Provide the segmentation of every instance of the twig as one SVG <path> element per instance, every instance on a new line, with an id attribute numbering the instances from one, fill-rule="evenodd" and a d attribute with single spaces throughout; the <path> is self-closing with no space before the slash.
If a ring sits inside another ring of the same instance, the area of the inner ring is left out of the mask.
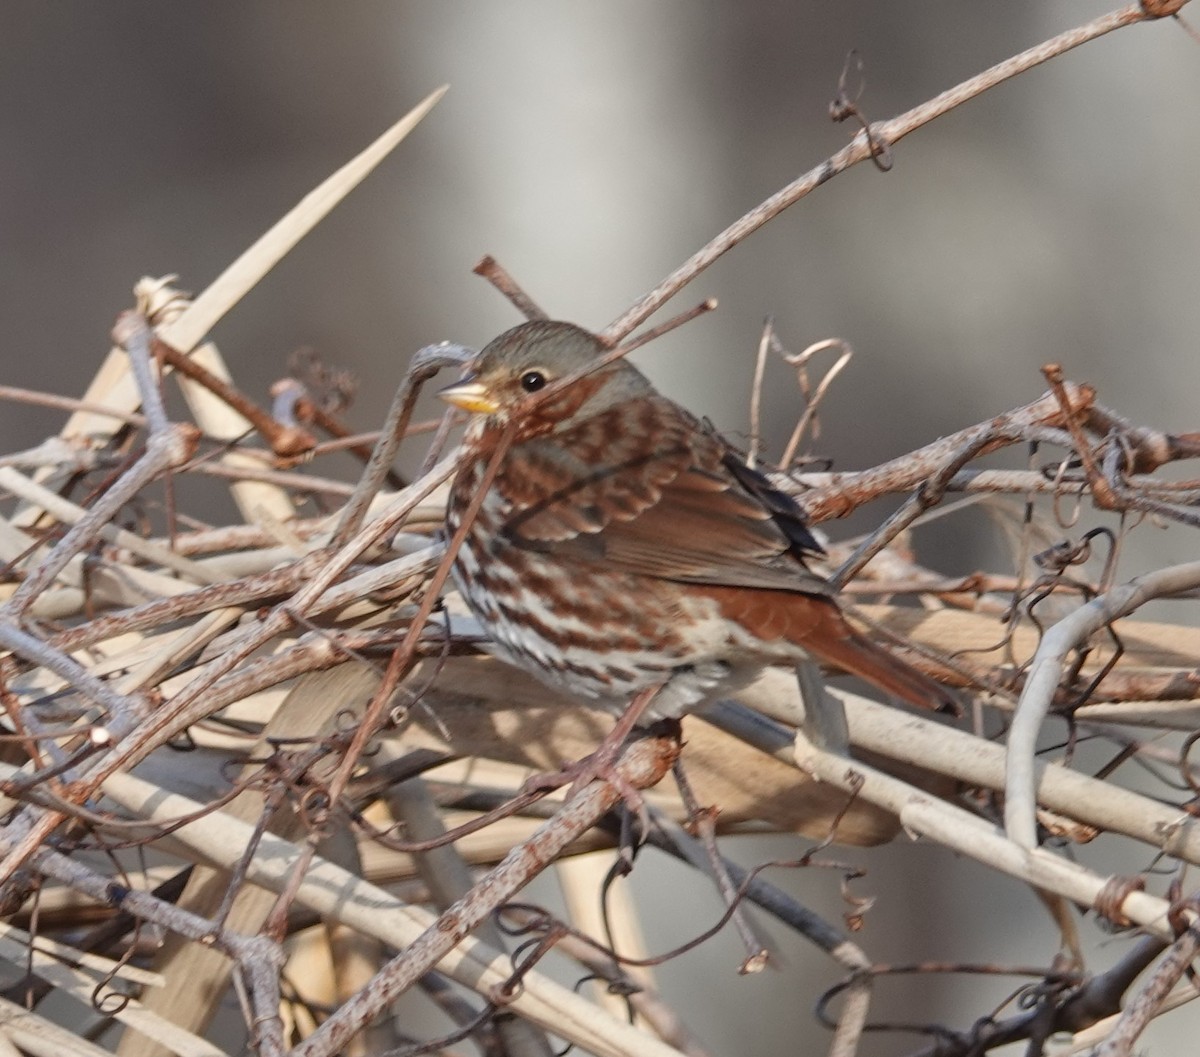
<path id="1" fill-rule="evenodd" d="M 1114 433 L 1121 435 L 1131 457 L 1129 468 L 1130 473 L 1149 473 L 1169 462 L 1184 458 L 1193 458 L 1200 455 L 1200 435 L 1193 433 L 1176 435 L 1168 434 L 1156 429 L 1136 425 L 1109 408 L 1095 403 L 1087 412 L 1088 427 L 1099 436 L 1104 437 Z"/>
<path id="2" fill-rule="evenodd" d="M 99 525 L 96 529 L 96 537 L 128 551 L 135 556 L 173 571 L 196 583 L 211 583 L 219 578 L 199 565 L 158 542 L 145 539 L 112 523 Z M 0 487 L 15 496 L 38 506 L 64 525 L 76 525 L 89 517 L 89 512 L 7 466 L 0 466 Z"/>
<path id="3" fill-rule="evenodd" d="M 59 633 L 48 640 L 56 648 L 66 651 L 82 648 L 122 634 L 150 629 L 183 618 L 196 616 L 229 606 L 249 604 L 295 591 L 324 564 L 327 557 L 325 551 L 316 551 L 283 568 L 194 589 L 101 617 Z"/>
<path id="4" fill-rule="evenodd" d="M 407 435 L 407 428 L 422 386 L 444 366 L 461 365 L 469 359 L 470 351 L 461 346 L 443 343 L 435 346 L 427 346 L 416 353 L 402 383 L 395 393 L 381 434 L 353 494 L 343 509 L 332 540 L 335 545 L 346 543 L 360 528 L 370 504 L 386 477 L 401 442 Z"/>
<path id="5" fill-rule="evenodd" d="M 440 919 L 420 907 L 404 903 L 392 894 L 319 857 L 314 860 L 297 894 L 298 900 L 321 915 L 377 937 L 394 948 L 406 948 Z M 513 1009 L 551 1031 L 603 1057 L 620 1057 L 639 1050 L 653 1057 L 679 1057 L 674 1050 L 656 1043 L 620 1020 L 611 1017 L 565 987 L 533 972 L 523 976 L 523 989 L 509 1000 Z M 118 773 L 105 780 L 105 794 L 140 817 L 151 821 L 196 814 L 196 818 L 177 832 L 174 837 L 216 867 L 231 868 L 252 829 L 222 812 L 206 813 L 198 802 L 162 789 L 128 773 Z M 510 974 L 503 954 L 471 936 L 441 963 L 440 969 L 465 986 L 485 995 L 505 984 Z M 277 891 L 282 887 L 297 846 L 268 833 L 262 841 L 261 855 L 249 864 L 248 879 L 256 885 Z"/>
<path id="6" fill-rule="evenodd" d="M 37 567 L 29 574 L 6 604 L 0 610 L 0 617 L 17 620 L 31 603 L 58 575 L 75 555 L 82 551 L 140 490 L 161 474 L 184 464 L 191 457 L 199 435 L 193 427 L 169 423 L 157 412 L 147 415 L 152 427 L 144 454 L 101 496 L 88 512 L 62 538 Z M 144 321 L 128 317 L 115 338 L 119 344 L 126 342 L 144 345 L 147 339 Z M 154 379 L 139 374 L 139 384 L 146 386 L 142 401 L 161 408 Z M 153 429 L 154 423 L 162 419 L 161 428 Z"/>
<path id="7" fill-rule="evenodd" d="M 442 587 L 450 576 L 453 560 L 469 531 L 500 468 L 502 458 L 515 435 L 520 419 L 514 416 L 502 430 L 491 458 L 462 517 L 461 522 L 447 543 L 444 554 L 425 587 L 425 592 L 401 641 L 392 654 L 376 689 L 353 733 L 343 758 L 328 783 L 328 801 L 331 805 L 340 799 L 368 742 L 378 731 L 392 696 L 415 662 L 417 645 L 429 618 L 438 604 Z M 293 884 L 298 884 L 316 850 L 316 841 L 314 833 L 293 868 Z M 379 520 L 359 543 L 360 548 L 380 537 Z M 423 351 L 430 360 L 429 369 L 440 362 L 441 352 L 434 347 Z M 343 552 L 362 553 L 353 543 L 343 548 Z M 447 467 L 426 476 L 433 476 L 440 472 L 439 481 L 451 471 Z M 320 592 L 313 590 L 306 602 L 314 603 Z M 288 897 L 284 897 L 281 907 L 286 905 Z M 413 372 L 427 369 L 422 365 Z M 328 588 L 330 580 L 321 586 Z"/>
<path id="8" fill-rule="evenodd" d="M 908 491 L 945 466 L 957 453 L 990 436 L 995 439 L 995 449 L 1013 442 L 1010 438 L 1023 436 L 1022 431 L 1033 427 L 1062 424 L 1062 412 L 1053 394 L 1048 393 L 1036 401 L 950 435 L 896 459 L 859 473 L 834 475 L 830 483 L 797 497 L 810 520 L 816 522 L 844 516 L 864 503 L 883 494 Z M 1092 403 L 1096 392 L 1089 386 L 1066 383 L 1066 391 L 1074 409 L 1084 409 Z M 976 450 L 976 456 L 986 454 L 994 448 L 986 444 Z"/>
<path id="9" fill-rule="evenodd" d="M 504 296 L 508 299 L 527 320 L 546 320 L 550 317 L 519 285 L 509 272 L 490 255 L 486 255 L 471 269 L 474 273 L 486 279 Z"/>
<path id="10" fill-rule="evenodd" d="M 842 1009 L 829 1050 L 829 1057 L 857 1057 L 860 1041 L 865 1028 L 870 1006 L 873 978 L 868 972 L 858 972 L 853 974 L 842 994 L 843 998 Z"/>
<path id="11" fill-rule="evenodd" d="M 1008 1018 L 982 1017 L 966 1032 L 939 1032 L 936 1043 L 911 1053 L 907 1057 L 975 1057 L 1013 1042 L 1039 1037 L 1042 1041 L 1053 1033 L 1067 1031 L 1078 1034 L 1082 1029 L 1101 1024 L 1118 1010 L 1127 988 L 1165 947 L 1164 941 L 1155 937 L 1140 937 L 1111 968 L 1091 976 L 1085 976 L 1077 986 L 1046 993 L 1034 1006 Z M 1056 1047 L 1054 1053 L 1064 1055 L 1077 1052 L 1075 1046 L 1062 1051 Z"/>
<path id="12" fill-rule="evenodd" d="M 100 404 L 50 393 L 11 386 L 0 386 L 0 399 L 7 400 L 32 406 L 39 406 L 74 412 L 81 412 L 113 418 L 133 427 L 143 427 L 146 423 L 146 416 L 136 413 L 123 411 Z"/>
<path id="13" fill-rule="evenodd" d="M 852 746 L 956 779 L 969 786 L 1000 791 L 1004 788 L 1005 748 L 935 722 L 876 703 L 856 695 L 835 691 L 845 704 Z M 1184 811 L 1053 763 L 1037 764 L 1038 802 L 1055 812 L 1103 830 L 1128 836 L 1164 853 L 1200 866 L 1200 825 Z"/>
<path id="14" fill-rule="evenodd" d="M 156 353 L 180 374 L 201 386 L 244 418 L 264 440 L 275 455 L 281 458 L 294 458 L 312 450 L 317 444 L 316 436 L 299 426 L 277 421 L 272 415 L 246 396 L 235 386 L 209 371 L 186 354 L 178 351 L 165 342 L 159 341 L 156 345 Z"/>
<path id="15" fill-rule="evenodd" d="M 634 979 L 627 970 L 614 963 L 613 959 L 573 933 L 568 931 L 557 939 L 555 946 L 557 951 L 579 963 L 625 999 L 636 1013 L 656 1034 L 688 1057 L 709 1057 L 708 1053 L 695 1038 L 665 998 L 655 990 L 651 989 L 641 977 Z M 536 926 L 543 916 L 535 912 L 511 905 L 504 910 L 505 919 L 524 927 Z"/>
<path id="16" fill-rule="evenodd" d="M 815 417 L 825 396 L 833 383 L 855 354 L 849 344 L 839 338 L 832 338 L 815 343 L 797 354 L 783 353 L 784 362 L 796 369 L 801 392 L 805 399 L 805 406 L 780 459 L 779 465 L 786 470 L 795 458 L 805 431 L 811 422 L 817 421 Z M 806 368 L 809 360 L 817 354 L 831 348 L 840 350 L 840 354 L 818 383 L 815 393 L 811 393 L 807 380 Z M 819 433 L 819 428 L 814 426 L 813 435 L 815 440 Z"/>
<path id="17" fill-rule="evenodd" d="M 131 735 L 76 784 L 71 796 L 81 802 L 89 797 L 104 778 L 122 768 L 134 765 L 165 741 L 217 708 L 209 694 L 215 683 L 278 634 L 291 627 L 294 613 L 304 615 L 362 552 L 401 524 L 409 511 L 449 471 L 447 466 L 409 487 L 404 498 L 360 532 L 326 562 L 287 604 L 276 608 L 246 632 L 220 656 L 192 672 L 192 678 L 172 700 L 136 726 Z M 7 878 L 24 863 L 63 818 L 59 812 L 48 812 L 23 830 L 9 825 L 16 839 L 9 843 L 4 861 L 0 865 L 0 882 Z M 374 714 L 366 716 L 373 726 L 358 729 L 354 759 L 373 730 L 385 698 L 373 702 Z M 406 640 L 410 654 L 435 599 L 427 597 L 419 621 Z M 125 724 L 113 731 L 114 738 L 124 738 L 130 732 Z"/>
<path id="18" fill-rule="evenodd" d="M 757 349 L 751 389 L 750 414 L 750 445 L 746 455 L 746 463 L 751 469 L 756 468 L 763 441 L 762 418 L 761 414 L 762 402 L 762 393 L 765 377 L 765 371 L 768 351 L 772 348 L 774 336 L 772 317 L 768 317 L 764 324 Z"/>
<path id="19" fill-rule="evenodd" d="M 139 918 L 157 923 L 173 932 L 207 944 L 213 944 L 236 960 L 263 960 L 273 962 L 276 978 L 282 961 L 277 945 L 262 942 L 260 937 L 243 937 L 227 932 L 215 931 L 210 921 L 145 892 L 126 888 L 91 870 L 66 855 L 46 849 L 35 852 L 34 861 L 39 870 L 105 905 L 115 906 Z"/>
<path id="20" fill-rule="evenodd" d="M 998 430 L 978 436 L 950 455 L 945 464 L 934 474 L 927 478 L 908 500 L 875 531 L 863 541 L 828 580 L 836 591 L 856 575 L 867 563 L 930 507 L 940 502 L 947 481 L 983 451 L 1004 443 L 1015 443 L 1023 438 L 1023 430 L 1016 429 L 1011 431 Z"/>
<path id="21" fill-rule="evenodd" d="M 767 967 L 770 956 L 770 944 L 758 932 L 738 901 L 737 890 L 717 846 L 715 820 L 717 808 L 700 806 L 681 764 L 678 760 L 672 769 L 690 823 L 698 832 L 701 846 L 708 870 L 716 882 L 725 905 L 733 909 L 732 920 L 740 938 L 746 955 L 737 971 L 743 975 L 760 972 Z M 659 824 L 663 825 L 681 847 L 681 852 L 697 865 L 693 849 L 687 847 L 692 838 L 668 820 L 660 819 Z"/>
<path id="22" fill-rule="evenodd" d="M 1157 1015 L 1172 989 L 1185 972 L 1190 972 L 1192 963 L 1200 952 L 1200 930 L 1193 921 L 1182 932 L 1169 949 L 1152 974 L 1150 980 L 1132 1000 L 1127 1003 L 1108 1039 L 1089 1053 L 1088 1057 L 1128 1057 L 1134 1044 L 1153 1017 Z"/>
<path id="23" fill-rule="evenodd" d="M 1186 1 L 1173 3 L 1156 5 L 1164 10 L 1148 10 L 1149 5 L 1131 4 L 1056 36 L 1009 59 L 890 120 L 874 124 L 856 136 L 849 145 L 780 190 L 728 227 L 622 314 L 601 333 L 604 344 L 614 346 L 717 259 L 808 193 L 857 163 L 875 156 L 881 147 L 887 149 L 917 129 L 1001 83 L 1074 48 L 1124 26 L 1176 13 Z"/>
<path id="24" fill-rule="evenodd" d="M 627 354 L 690 322 L 702 315 L 715 310 L 719 306 L 716 298 L 707 298 L 694 307 L 679 314 L 658 325 L 636 335 L 624 342 L 620 348 L 621 355 Z"/>
<path id="25" fill-rule="evenodd" d="M 1038 471 L 1026 470 L 964 469 L 954 474 L 942 487 L 945 492 L 984 493 L 1081 495 L 1086 493 L 1087 485 L 1082 481 L 1057 481 Z M 853 487 L 860 473 L 874 473 L 870 470 L 857 473 L 803 472 L 775 478 L 786 491 L 803 499 L 809 494 L 807 490 L 823 492 L 827 489 Z M 1166 484 L 1146 477 L 1134 479 L 1139 487 L 1162 486 Z"/>
<path id="26" fill-rule="evenodd" d="M 322 495 L 335 499 L 344 500 L 353 494 L 353 486 L 341 481 L 310 475 L 271 469 L 255 469 L 245 466 L 234 466 L 209 462 L 196 462 L 185 468 L 187 473 L 243 481 L 252 481 L 266 483 L 301 494 Z"/>
<path id="27" fill-rule="evenodd" d="M 1056 1051 L 1056 1057 L 1075 1057 L 1088 1051 L 1100 1040 L 1105 1039 L 1118 1021 L 1119 1012 L 1114 1011 L 1111 1015 L 1075 1032 L 1072 1040 L 1063 1049 Z M 1157 1014 L 1161 1015 L 1194 1002 L 1200 997 L 1194 985 L 1190 982 L 1186 982 L 1167 995 L 1159 1006 Z M 942 1057 L 942 1054 L 922 1054 L 915 1057 Z"/>
<path id="28" fill-rule="evenodd" d="M 896 811 L 906 831 L 932 840 L 1030 884 L 1086 906 L 1100 908 L 1106 900 L 1108 880 L 1039 848 L 1026 849 L 1003 837 L 993 827 L 965 811 L 938 801 L 898 780 L 857 763 L 848 766 L 846 761 L 799 745 L 797 754 L 805 771 Z M 1157 935 L 1166 934 L 1169 906 L 1165 901 L 1134 889 L 1125 893 L 1115 908 L 1116 912 Z"/>
<path id="29" fill-rule="evenodd" d="M 1027 849 L 1004 837 L 995 827 L 966 811 L 943 802 L 909 784 L 861 762 L 821 750 L 798 735 L 793 743 L 777 728 L 761 724 L 746 728 L 735 724 L 730 728 L 778 759 L 793 758 L 796 766 L 805 773 L 894 812 L 909 833 L 926 837 L 989 866 L 1086 906 L 1097 907 L 1105 902 L 1107 880 L 1088 870 L 1040 848 Z M 1170 936 L 1167 920 L 1169 903 L 1141 891 L 1124 891 L 1117 906 L 1109 908 L 1158 936 Z M 727 716 L 720 710 L 709 710 L 705 717 L 725 728 Z"/>
<path id="30" fill-rule="evenodd" d="M 453 843 L 415 854 L 418 872 L 428 885 L 436 906 L 445 910 L 457 900 L 467 896 L 472 886 L 471 871 Z M 414 842 L 443 837 L 447 830 L 425 783 L 418 776 L 393 788 L 387 800 L 395 815 L 404 823 L 406 837 Z M 551 1051 L 546 1037 L 525 1022 L 506 1019 L 494 1026 L 503 1043 L 506 1057 L 547 1057 Z M 481 940 L 499 950 L 506 950 L 504 938 L 495 923 L 489 920 L 482 923 L 476 933 Z"/>

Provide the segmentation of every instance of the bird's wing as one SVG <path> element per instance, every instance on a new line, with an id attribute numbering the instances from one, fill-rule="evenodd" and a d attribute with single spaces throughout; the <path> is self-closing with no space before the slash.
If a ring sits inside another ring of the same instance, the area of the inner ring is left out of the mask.
<path id="1" fill-rule="evenodd" d="M 503 529 L 506 538 L 516 545 L 645 576 L 684 582 L 829 593 L 825 582 L 806 568 L 803 558 L 822 553 L 795 502 L 742 462 L 722 440 L 665 397 L 643 397 L 594 416 L 574 428 L 515 445 L 496 484 L 515 510 Z"/>

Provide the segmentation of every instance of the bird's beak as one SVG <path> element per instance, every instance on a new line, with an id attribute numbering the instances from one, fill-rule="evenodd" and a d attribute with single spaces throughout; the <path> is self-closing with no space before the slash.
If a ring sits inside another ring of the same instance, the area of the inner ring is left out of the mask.
<path id="1" fill-rule="evenodd" d="M 440 390 L 437 395 L 446 402 L 472 413 L 493 414 L 499 410 L 499 405 L 490 394 L 486 386 L 470 377 L 460 382 Z"/>

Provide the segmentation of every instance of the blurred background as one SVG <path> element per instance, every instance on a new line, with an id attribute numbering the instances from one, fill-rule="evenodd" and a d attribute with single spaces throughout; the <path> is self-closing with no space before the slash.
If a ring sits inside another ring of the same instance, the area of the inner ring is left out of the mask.
<path id="1" fill-rule="evenodd" d="M 353 428 L 375 429 L 413 350 L 443 338 L 479 345 L 520 318 L 470 267 L 492 253 L 550 313 L 599 329 L 738 215 L 839 148 L 853 132 L 826 116 L 848 51 L 856 48 L 865 65 L 864 113 L 881 121 L 1107 7 L 1098 3 L 922 4 L 590 0 L 569 5 L 411 2 L 336 6 L 307 0 L 169 5 L 124 2 L 60 5 L 6 0 L 0 47 L 0 273 L 4 383 L 79 396 L 108 348 L 108 331 L 139 276 L 178 273 L 183 288 L 198 291 L 299 198 L 440 83 L 452 89 L 424 124 L 221 324 L 214 335 L 243 388 L 260 399 L 300 346 L 362 379 Z M 1200 301 L 1197 286 L 1200 47 L 1173 23 L 1125 29 L 1004 85 L 897 144 L 890 174 L 864 164 L 826 185 L 720 261 L 675 301 L 673 312 L 715 295 L 721 310 L 637 354 L 638 362 L 670 393 L 735 436 L 746 431 L 755 346 L 767 315 L 792 351 L 836 335 L 857 352 L 826 403 L 816 453 L 843 470 L 870 465 L 1042 394 L 1041 364 L 1055 360 L 1131 420 L 1171 430 L 1195 429 Z M 1053 932 L 1031 893 L 935 849 L 902 842 L 891 848 L 847 855 L 872 870 L 855 891 L 879 898 L 860 942 L 879 961 L 990 959 L 1042 963 L 1052 954 Z M 685 1010 L 714 1052 L 755 1055 L 825 1048 L 808 999 L 837 975 L 813 949 L 789 946 L 783 971 L 740 980 L 734 948 L 717 941 L 663 974 L 673 999 L 723 974 L 730 1003 Z M 1002 987 L 928 979 L 881 987 L 880 1013 L 899 1019 L 942 1018 L 962 1028 L 1002 996 Z M 995 542 L 951 519 L 918 537 L 923 555 L 946 572 L 964 572 L 996 561 Z M 716 913 L 716 898 L 700 891 L 694 917 L 679 916 L 679 886 L 654 883 L 645 890 L 656 951 L 684 939 Z M 767 451 L 777 455 L 798 413 L 794 380 L 776 363 L 766 385 Z M 29 446 L 60 427 L 60 416 L 10 403 L 0 420 L 4 451 Z M 1125 560 L 1124 575 L 1193 555 L 1189 537 L 1174 530 Z M 784 882 L 833 919 L 841 913 L 836 874 L 814 871 Z M 770 854 L 796 855 L 796 842 L 777 841 Z M 1000 935 L 980 946 L 985 921 Z"/>

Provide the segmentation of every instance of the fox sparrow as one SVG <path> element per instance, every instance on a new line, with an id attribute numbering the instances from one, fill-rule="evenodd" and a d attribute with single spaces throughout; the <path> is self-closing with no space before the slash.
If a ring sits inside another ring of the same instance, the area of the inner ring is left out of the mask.
<path id="1" fill-rule="evenodd" d="M 673 717 L 746 684 L 764 665 L 810 659 L 831 663 L 918 707 L 956 709 L 951 694 L 859 633 L 846 621 L 827 583 L 807 567 L 805 559 L 823 553 L 795 502 L 751 468 L 712 430 L 655 390 L 642 373 L 623 359 L 602 366 L 530 407 L 529 395 L 593 363 L 607 351 L 593 334 L 566 322 L 532 321 L 501 334 L 478 355 L 468 378 L 440 392 L 444 400 L 478 414 L 469 427 L 448 503 L 447 531 L 459 529 L 507 429 L 510 441 L 464 538 L 453 567 L 459 589 L 504 658 L 574 695 L 616 707 L 657 688 L 650 712 Z"/>

